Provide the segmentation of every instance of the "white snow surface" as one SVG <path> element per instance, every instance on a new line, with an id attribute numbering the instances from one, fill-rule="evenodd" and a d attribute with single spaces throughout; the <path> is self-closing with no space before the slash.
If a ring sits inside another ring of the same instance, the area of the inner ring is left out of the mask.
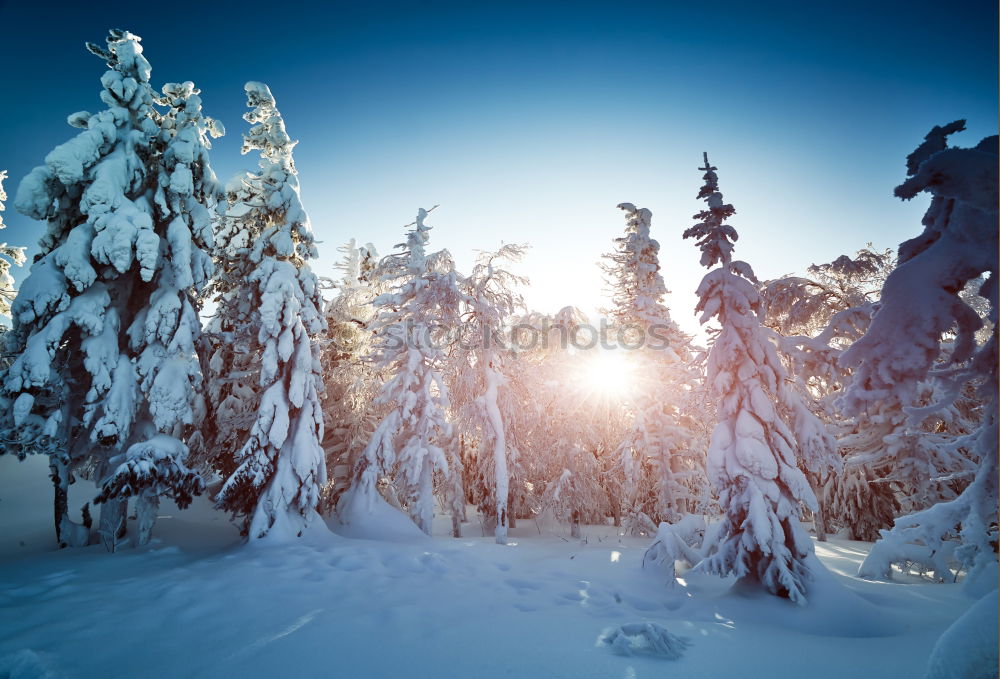
<path id="1" fill-rule="evenodd" d="M 997 640 L 998 636 L 997 601 L 997 590 L 995 589 L 979 600 L 943 634 L 933 649 L 929 663 L 926 679 L 987 679 L 997 676 L 998 660 Z"/>
<path id="2" fill-rule="evenodd" d="M 938 637 L 975 603 L 957 585 L 920 582 L 900 576 L 892 583 L 858 580 L 854 575 L 870 544 L 840 540 L 816 544 L 817 563 L 808 605 L 802 606 L 704 574 L 680 573 L 681 592 L 665 588 L 662 574 L 640 568 L 649 539 L 621 537 L 612 526 L 584 526 L 584 540 L 568 539 L 568 529 L 521 521 L 501 546 L 475 522 L 464 525 L 465 538 L 453 539 L 447 517 L 434 526 L 434 536 L 404 540 L 354 539 L 331 533 L 317 520 L 301 539 L 275 544 L 241 544 L 235 528 L 201 496 L 184 513 L 163 502 L 156 535 L 149 545 L 108 554 L 101 545 L 54 551 L 50 508 L 37 500 L 50 492 L 45 459 L 33 457 L 22 463 L 9 456 L 0 462 L 0 677 L 106 677 L 173 677 L 528 677 L 607 678 L 765 676 L 770 678 L 921 677 Z M 610 628 L 636 629 L 645 622 L 691 641 L 680 658 L 667 660 L 642 654 L 621 655 L 599 642 Z M 72 516 L 96 489 L 80 481 L 70 487 Z M 982 606 L 996 620 L 996 598 Z M 397 511 L 381 505 L 381 520 L 392 524 L 389 512 Z M 116 643 L 106 643 L 112 627 Z"/>

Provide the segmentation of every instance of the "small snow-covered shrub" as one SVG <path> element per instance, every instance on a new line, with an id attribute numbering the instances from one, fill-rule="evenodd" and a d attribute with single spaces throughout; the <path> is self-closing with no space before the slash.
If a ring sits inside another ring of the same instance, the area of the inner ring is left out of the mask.
<path id="1" fill-rule="evenodd" d="M 688 515 L 675 524 L 660 523 L 654 540 L 644 555 L 642 564 L 645 569 L 662 569 L 668 576 L 667 585 L 673 587 L 676 583 L 676 561 L 681 560 L 686 561 L 690 567 L 702 558 L 701 549 L 706 527 L 704 519 L 696 515 Z"/>
<path id="2" fill-rule="evenodd" d="M 614 653 L 625 656 L 644 655 L 673 660 L 679 659 L 691 642 L 687 638 L 674 635 L 661 625 L 650 622 L 637 622 L 606 629 L 598 639 L 598 645 L 609 646 Z"/>

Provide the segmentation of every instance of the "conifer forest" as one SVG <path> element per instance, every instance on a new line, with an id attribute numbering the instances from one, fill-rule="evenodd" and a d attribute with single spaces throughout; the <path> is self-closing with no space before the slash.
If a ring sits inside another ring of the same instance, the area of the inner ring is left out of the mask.
<path id="1" fill-rule="evenodd" d="M 0 6 L 9 80 L 0 125 L 0 283 L 0 678 L 201 677 L 996 677 L 998 665 L 998 263 L 997 8 L 990 2 L 948 9 L 889 3 L 832 7 L 578 3 L 488 5 L 335 3 L 312 7 L 254 5 L 77 8 Z"/>

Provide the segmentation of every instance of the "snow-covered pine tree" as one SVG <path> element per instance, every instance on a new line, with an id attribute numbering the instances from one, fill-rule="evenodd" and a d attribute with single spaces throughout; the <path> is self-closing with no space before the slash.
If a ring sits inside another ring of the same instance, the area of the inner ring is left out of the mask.
<path id="1" fill-rule="evenodd" d="M 370 508 L 380 481 L 390 475 L 415 523 L 426 535 L 431 533 L 434 501 L 433 484 L 435 470 L 449 474 L 448 460 L 457 458 L 448 451 L 455 443 L 447 410 L 450 406 L 449 390 L 443 376 L 445 356 L 437 331 L 457 329 L 460 305 L 464 297 L 458 286 L 459 278 L 450 255 L 446 250 L 428 255 L 426 249 L 431 227 L 425 223 L 429 211 L 420 209 L 404 244 L 397 245 L 398 251 L 382 259 L 374 276 L 391 287 L 374 300 L 378 315 L 373 325 L 375 338 L 373 360 L 387 378 L 376 401 L 391 409 L 379 423 L 359 459 L 352 489 L 344 495 L 338 508 L 345 516 L 349 505 L 359 501 L 364 509 Z"/>
<path id="2" fill-rule="evenodd" d="M 453 400 L 459 415 L 458 431 L 467 438 L 477 442 L 477 456 L 470 462 L 476 466 L 476 478 L 483 480 L 482 485 L 477 484 L 474 498 L 484 515 L 495 520 L 495 541 L 505 545 L 510 521 L 509 497 L 512 487 L 523 481 L 519 472 L 518 430 L 515 424 L 521 417 L 519 403 L 510 388 L 507 373 L 513 358 L 505 336 L 505 329 L 515 311 L 524 305 L 515 288 L 527 281 L 500 266 L 504 261 L 517 262 L 523 257 L 526 246 L 507 244 L 495 252 L 481 254 L 470 275 L 460 282 L 465 298 L 462 315 L 461 341 L 449 358 Z M 464 495 L 452 498 L 464 504 Z"/>
<path id="3" fill-rule="evenodd" d="M 8 348 L 16 357 L 4 375 L 0 392 L 10 407 L 2 409 L 4 441 L 20 455 L 36 452 L 48 453 L 55 491 L 55 522 L 59 543 L 86 543 L 86 531 L 68 519 L 67 488 L 77 472 L 102 484 L 101 535 L 106 546 L 113 550 L 124 533 L 127 499 L 140 494 L 140 540 L 148 539 L 156 496 L 168 493 L 183 507 L 203 487 L 200 478 L 185 466 L 184 430 L 197 418 L 196 389 L 201 375 L 193 347 L 201 327 L 191 300 L 208 267 L 200 240 L 210 233 L 204 216 L 213 196 L 213 177 L 202 144 L 205 125 L 197 102 L 176 129 L 162 127 L 149 83 L 150 65 L 143 56 L 138 37 L 126 31 L 111 30 L 106 49 L 89 43 L 88 49 L 108 63 L 100 98 L 109 108 L 94 115 L 84 112 L 71 115 L 68 123 L 85 131 L 55 149 L 21 183 L 14 203 L 25 216 L 47 221 L 47 231 L 39 243 L 40 251 L 12 307 L 13 325 Z"/>
<path id="4" fill-rule="evenodd" d="M 761 583 L 771 593 L 804 605 L 810 572 L 807 559 L 813 552 L 812 544 L 799 525 L 800 505 L 816 510 L 816 500 L 799 465 L 793 431 L 781 417 L 785 372 L 774 345 L 768 340 L 761 324 L 763 312 L 752 269 L 746 262 L 732 260 L 733 245 L 738 236 L 734 228 L 724 222 L 736 212 L 732 205 L 725 203 L 718 187 L 718 176 L 705 153 L 704 184 L 697 197 L 706 200 L 708 208 L 694 216 L 699 222 L 684 232 L 684 238 L 696 238 L 702 253 L 701 264 L 709 268 L 721 264 L 705 276 L 698 289 L 702 324 L 715 317 L 721 326 L 712 332 L 707 378 L 718 399 L 718 423 L 713 432 L 708 459 L 708 473 L 719 492 L 724 517 L 713 554 L 698 565 L 705 571 Z"/>
<path id="5" fill-rule="evenodd" d="M 692 510 L 695 498 L 703 496 L 707 481 L 702 458 L 691 448 L 691 437 L 682 410 L 685 397 L 700 378 L 694 360 L 690 337 L 680 331 L 663 302 L 667 290 L 660 272 L 659 243 L 650 236 L 651 212 L 626 202 L 617 206 L 626 213 L 625 235 L 614 239 L 614 251 L 603 255 L 607 262 L 601 266 L 612 294 L 613 306 L 607 311 L 612 319 L 618 350 L 625 352 L 637 379 L 626 398 L 631 417 L 625 436 L 616 450 L 624 479 L 623 487 L 625 508 L 634 529 L 639 518 L 643 524 L 667 521 L 675 522 Z M 641 478 L 644 470 L 650 470 L 650 479 Z M 646 502 L 646 495 L 651 492 L 652 502 Z"/>
<path id="6" fill-rule="evenodd" d="M 168 110 L 159 118 L 160 132 L 154 145 L 155 188 L 152 194 L 152 210 L 162 261 L 154 275 L 148 305 L 138 311 L 130 329 L 130 346 L 136 353 L 136 367 L 140 391 L 147 393 L 148 410 L 139 410 L 133 430 L 146 432 L 144 439 L 110 461 L 119 464 L 103 482 L 98 502 L 135 495 L 139 545 L 147 543 L 150 537 L 161 495 L 171 495 L 182 508 L 204 487 L 200 477 L 184 465 L 190 445 L 201 445 L 196 426 L 204 416 L 203 379 L 197 350 L 201 331 L 199 295 L 212 272 L 211 249 L 213 244 L 212 211 L 222 194 L 209 160 L 210 136 L 217 137 L 225 133 L 220 123 L 202 114 L 200 92 L 191 82 L 165 84 L 155 102 Z"/>
<path id="7" fill-rule="evenodd" d="M 10 274 L 10 267 L 14 265 L 19 266 L 23 264 L 25 260 L 24 247 L 11 246 L 4 242 L 0 244 L 0 315 L 9 317 L 11 310 L 10 305 L 16 293 L 13 286 L 14 282 Z M 0 171 L 0 229 L 5 228 L 2 212 L 5 208 L 4 201 L 8 200 L 2 183 L 7 177 L 7 171 Z"/>
<path id="8" fill-rule="evenodd" d="M 334 508 L 340 496 L 350 485 L 354 468 L 377 423 L 377 409 L 374 405 L 380 381 L 372 364 L 364 359 L 370 354 L 372 336 L 370 325 L 375 315 L 375 308 L 371 303 L 378 293 L 378 288 L 371 279 L 373 259 L 377 256 L 372 246 L 358 247 L 353 239 L 339 249 L 345 254 L 337 266 L 342 275 L 334 284 L 337 293 L 326 305 L 324 311 L 328 328 L 323 353 L 325 435 L 323 445 L 327 458 L 329 482 L 324 494 L 324 507 Z"/>
<path id="9" fill-rule="evenodd" d="M 907 160 L 908 179 L 895 189 L 898 197 L 909 200 L 925 190 L 933 196 L 923 219 L 924 233 L 899 245 L 898 264 L 883 286 L 880 306 L 866 334 L 846 351 L 840 360 L 856 372 L 839 405 L 849 414 L 860 413 L 871 403 L 889 399 L 911 404 L 922 381 L 930 378 L 942 381 L 945 396 L 930 406 L 909 410 L 914 422 L 954 402 L 969 382 L 979 389 L 985 418 L 971 447 L 980 464 L 974 480 L 957 498 L 896 520 L 893 530 L 884 532 L 859 570 L 863 576 L 889 576 L 892 562 L 906 559 L 931 565 L 941 578 L 948 574 L 950 552 L 958 541 L 954 554 L 974 592 L 984 593 L 996 585 L 997 498 L 997 402 L 998 136 L 987 137 L 973 148 L 948 147 L 947 136 L 964 129 L 964 120 L 934 128 Z M 984 339 L 979 334 L 984 325 L 980 315 L 959 295 L 967 283 L 986 275 L 977 292 L 989 305 L 988 318 L 994 328 Z M 944 333 L 953 333 L 950 352 L 942 358 Z"/>
<path id="10" fill-rule="evenodd" d="M 325 457 L 322 449 L 323 421 L 320 393 L 322 388 L 320 349 L 317 335 L 325 330 L 319 284 L 307 261 L 317 256 L 313 232 L 300 199 L 298 179 L 291 152 L 296 142 L 290 139 L 269 88 L 258 81 L 245 84 L 249 110 L 243 117 L 252 126 L 244 138 L 242 153 L 260 152 L 258 172 L 244 174 L 227 188 L 229 205 L 222 234 L 223 271 L 228 281 L 239 281 L 223 291 L 218 313 L 229 315 L 219 326 L 231 329 L 232 340 L 260 361 L 253 420 L 238 449 L 234 450 L 236 467 L 220 491 L 216 504 L 241 519 L 242 531 L 251 539 L 297 537 L 315 517 L 322 487 L 326 481 Z"/>

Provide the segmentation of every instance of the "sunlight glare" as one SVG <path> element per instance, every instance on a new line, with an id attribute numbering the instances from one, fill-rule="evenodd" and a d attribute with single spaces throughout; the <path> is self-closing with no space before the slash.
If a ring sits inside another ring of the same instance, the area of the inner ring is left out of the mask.
<path id="1" fill-rule="evenodd" d="M 628 359 L 626 351 L 621 350 L 601 350 L 588 357 L 583 376 L 588 389 L 601 394 L 619 399 L 625 397 L 629 391 L 633 381 L 632 364 Z"/>

